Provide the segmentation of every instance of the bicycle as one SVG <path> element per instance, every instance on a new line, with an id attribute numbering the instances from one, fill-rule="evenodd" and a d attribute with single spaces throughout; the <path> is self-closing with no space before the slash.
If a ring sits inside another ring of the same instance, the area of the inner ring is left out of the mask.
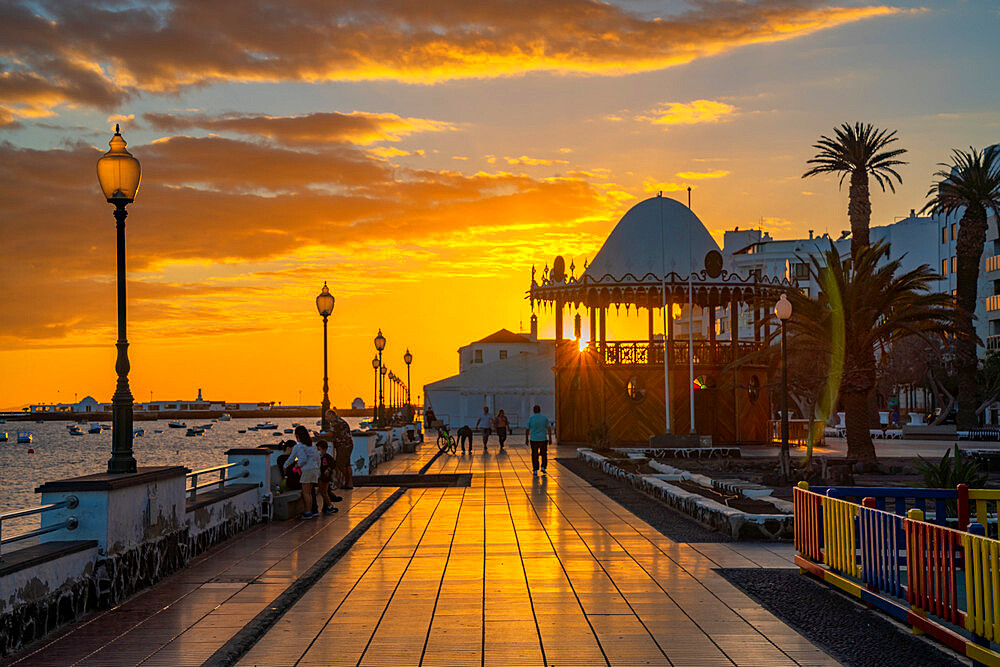
<path id="1" fill-rule="evenodd" d="M 439 427 L 438 432 L 437 442 L 440 452 L 445 453 L 450 452 L 451 454 L 455 454 L 457 449 L 457 443 L 446 427 Z"/>

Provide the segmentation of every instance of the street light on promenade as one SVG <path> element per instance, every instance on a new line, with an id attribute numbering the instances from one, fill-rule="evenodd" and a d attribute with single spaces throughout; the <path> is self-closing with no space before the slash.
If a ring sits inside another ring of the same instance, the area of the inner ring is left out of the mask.
<path id="1" fill-rule="evenodd" d="M 323 320 L 323 398 L 321 408 L 321 431 L 325 433 L 329 431 L 330 426 L 327 417 L 327 412 L 330 407 L 328 392 L 329 388 L 328 379 L 328 350 L 327 321 L 334 308 L 335 298 L 330 292 L 325 281 L 320 294 L 316 298 L 316 307 Z"/>
<path id="2" fill-rule="evenodd" d="M 383 377 L 386 371 L 382 367 L 382 353 L 386 345 L 386 339 L 383 335 L 380 328 L 374 340 L 375 347 L 377 351 L 380 371 Z M 379 384 L 377 408 L 378 414 L 377 422 L 380 426 L 384 418 L 384 380 L 381 380 Z"/>
<path id="3" fill-rule="evenodd" d="M 388 378 L 390 383 L 389 390 L 390 418 L 391 420 L 395 416 L 397 392 L 396 379 L 394 372 L 390 371 L 388 374 Z"/>
<path id="4" fill-rule="evenodd" d="M 781 322 L 781 441 L 780 465 L 783 476 L 787 479 L 790 475 L 789 430 L 788 406 L 787 358 L 786 323 L 792 314 L 792 304 L 783 293 L 775 307 L 775 313 Z"/>
<path id="5" fill-rule="evenodd" d="M 386 376 L 388 370 L 386 366 L 382 365 L 380 368 L 381 382 L 379 392 L 381 420 L 380 425 L 384 425 L 385 417 L 385 413 L 384 392 Z"/>
<path id="6" fill-rule="evenodd" d="M 380 361 L 378 356 L 375 356 L 372 361 L 372 366 L 375 378 L 375 382 L 372 408 L 373 406 L 373 413 L 372 426 L 377 425 L 378 417 L 378 396 L 379 374 Z"/>
<path id="7" fill-rule="evenodd" d="M 133 453 L 133 399 L 128 382 L 130 366 L 127 354 L 126 318 L 125 222 L 127 215 L 126 206 L 134 201 L 140 184 L 141 172 L 139 161 L 126 150 L 126 144 L 116 123 L 116 131 L 109 143 L 110 149 L 97 161 L 97 173 L 101 189 L 108 203 L 114 204 L 117 233 L 117 296 L 118 330 L 116 370 L 118 378 L 112 402 L 112 455 L 108 463 L 108 473 L 135 473 L 138 469 Z"/>
<path id="8" fill-rule="evenodd" d="M 407 349 L 404 355 L 404 360 L 407 367 L 406 392 L 406 403 L 407 407 L 406 410 L 407 422 L 412 421 L 411 413 L 412 409 L 412 405 L 410 393 L 410 385 L 411 381 L 410 374 L 410 367 L 413 357 L 407 347 Z"/>

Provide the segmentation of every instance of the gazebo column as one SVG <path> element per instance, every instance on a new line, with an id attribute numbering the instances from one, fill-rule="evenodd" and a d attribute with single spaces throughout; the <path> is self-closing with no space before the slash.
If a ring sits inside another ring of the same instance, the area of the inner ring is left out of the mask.
<path id="1" fill-rule="evenodd" d="M 597 307 L 589 307 L 589 328 L 590 344 L 592 348 L 598 339 L 597 332 Z"/>
<path id="2" fill-rule="evenodd" d="M 761 324 L 760 309 L 759 305 L 755 303 L 753 306 L 753 339 L 755 343 L 759 343 L 761 339 Z"/>
<path id="3" fill-rule="evenodd" d="M 561 299 L 556 299 L 555 318 L 555 340 L 558 342 L 563 339 L 563 321 L 564 301 Z"/>
<path id="4" fill-rule="evenodd" d="M 654 329 L 654 307 L 651 305 L 647 308 L 648 312 L 648 342 L 649 344 L 647 354 L 647 363 L 651 364 L 655 362 L 654 345 L 655 338 Z"/>
<path id="5" fill-rule="evenodd" d="M 708 316 L 708 335 L 710 343 L 710 347 L 714 348 L 716 341 L 716 306 L 712 305 L 707 306 Z"/>
<path id="6" fill-rule="evenodd" d="M 599 335 L 600 347 L 603 353 L 606 347 L 606 322 L 607 306 L 601 306 L 599 316 Z"/>
<path id="7" fill-rule="evenodd" d="M 672 296 L 668 293 L 666 297 L 664 306 L 667 310 L 667 326 L 664 356 L 664 364 L 672 363 L 674 338 L 674 328 L 673 305 Z"/>
<path id="8" fill-rule="evenodd" d="M 739 303 L 735 298 L 731 300 L 730 309 L 730 338 L 734 350 L 738 350 L 739 334 Z M 736 358 L 736 354 L 734 351 L 734 359 Z"/>

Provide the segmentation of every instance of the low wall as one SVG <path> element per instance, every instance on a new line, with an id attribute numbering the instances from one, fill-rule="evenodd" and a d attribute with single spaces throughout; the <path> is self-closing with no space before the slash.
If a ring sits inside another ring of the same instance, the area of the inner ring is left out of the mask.
<path id="1" fill-rule="evenodd" d="M 751 514 L 734 509 L 700 495 L 673 485 L 656 475 L 631 473 L 615 465 L 613 461 L 586 448 L 579 448 L 578 457 L 597 469 L 627 482 L 632 486 L 713 529 L 729 535 L 735 540 L 754 539 L 786 539 L 792 537 L 793 515 L 776 513 L 772 514 Z"/>

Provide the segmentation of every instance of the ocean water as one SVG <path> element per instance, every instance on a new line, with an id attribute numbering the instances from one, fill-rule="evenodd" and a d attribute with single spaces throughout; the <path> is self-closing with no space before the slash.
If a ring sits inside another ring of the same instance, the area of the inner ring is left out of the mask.
<path id="1" fill-rule="evenodd" d="M 68 421 L 26 422 L 9 422 L 0 425 L 0 431 L 8 431 L 10 438 L 7 443 L 0 443 L 0 514 L 39 505 L 41 496 L 34 491 L 37 486 L 48 481 L 106 471 L 111 452 L 111 423 L 103 423 L 107 428 L 99 434 L 86 434 L 86 424 L 82 424 L 83 435 L 73 436 L 68 433 Z M 210 423 L 214 426 L 203 435 L 187 437 L 185 428 L 168 428 L 168 420 L 135 422 L 136 427 L 145 428 L 145 435 L 135 437 L 133 441 L 134 454 L 139 466 L 182 465 L 194 471 L 227 463 L 224 451 L 234 447 L 254 447 L 294 438 L 291 434 L 255 431 L 238 432 L 268 420 L 261 418 L 217 422 L 206 420 L 185 420 L 189 427 Z M 40 518 L 36 515 L 3 521 L 2 531 L 5 538 L 39 527 Z M 318 430 L 315 419 L 305 417 L 274 419 L 280 430 L 292 427 L 293 422 L 301 423 L 312 431 Z M 35 436 L 32 444 L 16 444 L 17 430 L 29 431 Z M 18 542 L 4 546 L 4 552 L 23 547 L 28 542 Z M 361 418 L 346 417 L 346 421 L 355 429 L 360 424 Z"/>

